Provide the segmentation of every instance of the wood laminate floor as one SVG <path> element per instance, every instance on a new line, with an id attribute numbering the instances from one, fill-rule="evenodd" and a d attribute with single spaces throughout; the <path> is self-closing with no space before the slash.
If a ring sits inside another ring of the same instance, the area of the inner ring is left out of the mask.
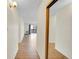
<path id="1" fill-rule="evenodd" d="M 59 52 L 55 49 L 55 44 L 53 43 L 49 43 L 49 47 L 48 54 L 48 59 L 68 59 L 68 58 Z"/>
<path id="2" fill-rule="evenodd" d="M 15 59 L 40 59 L 38 54 L 35 48 L 36 48 L 36 34 L 32 34 L 32 35 L 26 37 L 25 36 L 23 40 L 19 45 L 19 49 L 16 55 Z"/>
<path id="3" fill-rule="evenodd" d="M 16 55 L 15 59 L 40 59 L 40 58 L 36 50 L 36 34 L 31 34 L 31 35 L 26 37 L 26 35 L 23 40 L 19 45 L 19 49 Z M 55 49 L 55 44 L 51 43 L 50 42 L 49 46 L 48 59 L 69 59 L 67 58 Z"/>

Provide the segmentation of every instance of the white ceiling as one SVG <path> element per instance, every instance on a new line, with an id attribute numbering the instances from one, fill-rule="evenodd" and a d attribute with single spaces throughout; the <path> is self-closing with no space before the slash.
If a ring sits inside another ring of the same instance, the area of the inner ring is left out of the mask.
<path id="1" fill-rule="evenodd" d="M 17 3 L 17 8 L 16 8 L 19 15 L 24 21 L 26 23 L 28 23 L 33 22 L 31 23 L 35 22 L 36 24 L 37 20 L 37 16 L 36 18 L 37 14 L 37 12 L 36 12 L 40 5 L 42 1 L 43 0 L 8 0 L 8 2 L 12 1 L 16 1 Z M 27 22 L 27 20 L 28 20 L 28 21 Z"/>
<path id="2" fill-rule="evenodd" d="M 37 23 L 37 19 L 36 15 L 37 17 L 37 12 L 36 12 L 39 7 L 39 5 L 40 5 L 42 0 L 21 0 L 21 2 L 20 0 L 18 4 L 19 6 L 17 8 L 18 12 L 22 18 L 23 18 L 25 23 Z M 27 20 L 28 20 L 28 21 L 27 22 Z"/>
<path id="3" fill-rule="evenodd" d="M 16 8 L 18 13 L 20 17 L 22 17 L 25 23 L 28 23 L 33 22 L 31 23 L 36 22 L 37 22 L 37 10 L 42 2 L 44 0 L 8 0 L 8 2 L 11 1 L 16 1 L 17 3 L 17 8 Z M 50 8 L 51 15 L 55 15 L 58 10 L 72 1 L 73 0 L 58 0 L 58 2 Z"/>
<path id="4" fill-rule="evenodd" d="M 50 15 L 52 16 L 56 14 L 57 12 L 58 11 L 63 7 L 73 2 L 71 1 L 73 0 L 58 0 L 56 4 L 53 5 L 50 9 Z"/>

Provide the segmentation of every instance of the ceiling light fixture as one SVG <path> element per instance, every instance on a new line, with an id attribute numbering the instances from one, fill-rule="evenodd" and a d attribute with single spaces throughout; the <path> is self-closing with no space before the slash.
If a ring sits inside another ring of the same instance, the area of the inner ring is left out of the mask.
<path id="1" fill-rule="evenodd" d="M 10 2 L 9 5 L 10 8 L 14 8 L 17 7 L 17 3 L 14 1 L 15 2 Z"/>

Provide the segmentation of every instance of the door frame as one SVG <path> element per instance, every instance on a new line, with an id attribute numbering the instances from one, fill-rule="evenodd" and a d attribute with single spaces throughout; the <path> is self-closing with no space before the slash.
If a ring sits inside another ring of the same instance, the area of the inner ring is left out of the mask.
<path id="1" fill-rule="evenodd" d="M 31 24 L 29 24 L 29 34 L 31 34 Z"/>
<path id="2" fill-rule="evenodd" d="M 49 16 L 50 8 L 51 7 L 59 0 L 54 0 L 47 6 L 46 7 L 46 27 L 45 40 L 45 59 L 48 59 L 48 48 L 49 36 L 49 18 L 50 14 Z"/>

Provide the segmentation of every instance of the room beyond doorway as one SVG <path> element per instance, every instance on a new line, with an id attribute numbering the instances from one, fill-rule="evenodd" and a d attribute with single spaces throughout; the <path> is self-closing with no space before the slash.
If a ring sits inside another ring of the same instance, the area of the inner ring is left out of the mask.
<path id="1" fill-rule="evenodd" d="M 37 25 L 35 24 L 27 24 L 29 25 L 25 25 L 25 35 L 30 35 L 32 33 L 37 33 Z M 27 27 L 27 28 L 26 29 L 26 27 Z"/>

